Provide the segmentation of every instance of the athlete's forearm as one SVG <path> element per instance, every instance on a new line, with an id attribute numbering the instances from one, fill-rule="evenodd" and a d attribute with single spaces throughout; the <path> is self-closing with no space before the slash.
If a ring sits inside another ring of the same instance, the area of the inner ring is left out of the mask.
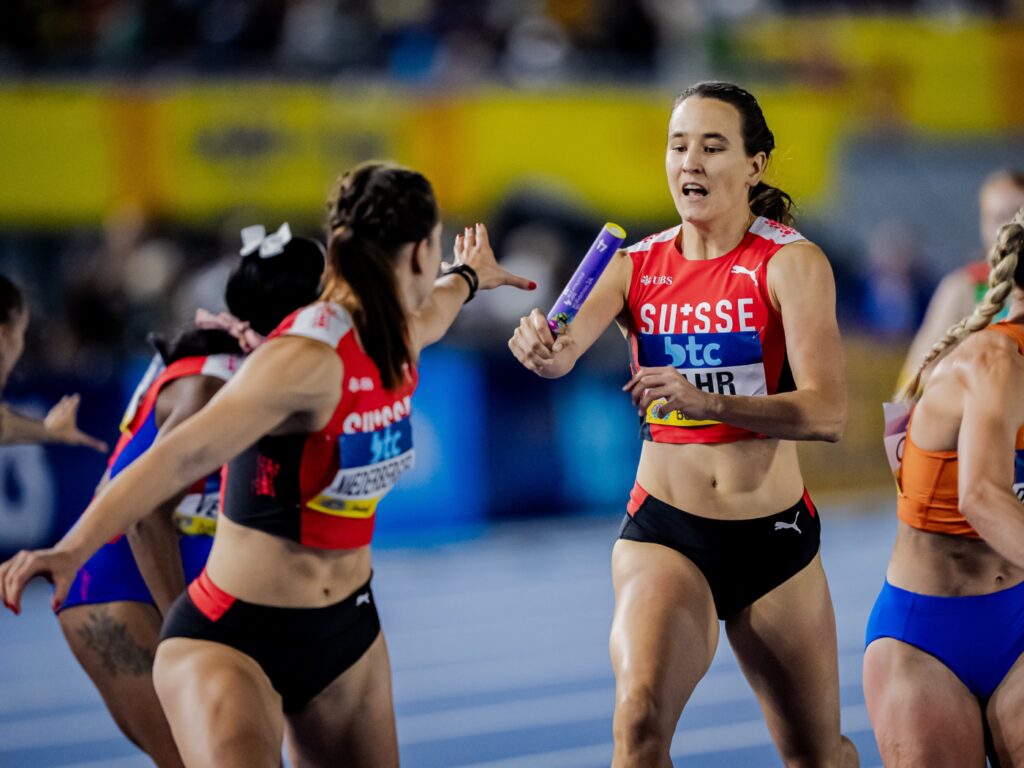
<path id="1" fill-rule="evenodd" d="M 47 429 L 43 420 L 31 418 L 14 412 L 6 404 L 0 404 L 0 444 L 41 443 L 53 440 L 53 437 Z"/>
<path id="2" fill-rule="evenodd" d="M 842 437 L 846 419 L 845 397 L 840 402 L 809 389 L 767 396 L 744 396 L 710 395 L 708 401 L 712 419 L 779 439 L 836 442 Z"/>
<path id="3" fill-rule="evenodd" d="M 1011 490 L 997 487 L 990 483 L 982 483 L 973 490 L 961 495 L 959 507 L 961 513 L 984 540 L 1000 555 L 1019 567 L 1024 568 L 1024 507 Z"/>
<path id="4" fill-rule="evenodd" d="M 412 318 L 413 336 L 420 349 L 435 343 L 447 333 L 469 295 L 469 287 L 467 281 L 458 275 L 447 275 L 436 280 L 432 291 L 425 304 Z"/>
<path id="5" fill-rule="evenodd" d="M 216 459 L 209 450 L 194 443 L 190 443 L 187 435 L 180 439 L 182 430 L 178 429 L 150 449 L 107 484 L 93 500 L 79 519 L 57 545 L 57 549 L 67 551 L 83 563 L 105 542 L 122 533 L 183 490 L 198 478 L 210 473 L 225 461 Z"/>
<path id="6" fill-rule="evenodd" d="M 185 588 L 185 577 L 179 546 L 179 534 L 172 521 L 170 505 L 165 505 L 130 526 L 127 531 L 127 538 L 140 573 L 161 614 L 165 616 L 171 604 Z"/>

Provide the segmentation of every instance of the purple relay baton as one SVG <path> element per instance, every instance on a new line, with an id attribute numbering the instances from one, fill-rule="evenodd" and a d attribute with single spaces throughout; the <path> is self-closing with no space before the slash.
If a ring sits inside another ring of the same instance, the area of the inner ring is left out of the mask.
<path id="1" fill-rule="evenodd" d="M 609 222 L 603 228 L 583 259 L 557 301 L 547 316 L 549 326 L 556 337 L 564 333 L 568 325 L 576 315 L 614 254 L 626 238 L 626 232 L 616 224 Z"/>

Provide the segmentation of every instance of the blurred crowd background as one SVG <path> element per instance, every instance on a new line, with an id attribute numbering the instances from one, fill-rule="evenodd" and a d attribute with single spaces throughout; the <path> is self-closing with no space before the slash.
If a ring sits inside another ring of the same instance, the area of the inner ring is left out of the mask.
<path id="1" fill-rule="evenodd" d="M 836 0 L 262 0 L 5 0 L 0 7 L 0 269 L 26 286 L 31 308 L 30 343 L 6 397 L 39 410 L 65 391 L 83 392 L 83 424 L 108 440 L 150 351 L 146 335 L 185 327 L 198 306 L 217 311 L 225 278 L 235 259 L 242 225 L 290 221 L 296 233 L 319 236 L 325 196 L 336 174 L 364 158 L 391 158 L 425 172 L 434 182 L 447 222 L 446 249 L 457 226 L 484 220 L 503 263 L 541 284 L 534 296 L 499 291 L 469 304 L 450 337 L 425 357 L 417 475 L 380 519 L 386 535 L 423 537 L 448 525 L 473 525 L 491 518 L 622 508 L 639 450 L 634 415 L 618 389 L 627 374 L 624 344 L 611 332 L 570 378 L 551 384 L 518 370 L 504 345 L 519 317 L 535 305 L 547 309 L 604 221 L 618 221 L 634 240 L 677 223 L 662 169 L 666 124 L 676 92 L 708 77 L 734 80 L 758 95 L 777 140 L 769 178 L 794 196 L 800 230 L 823 247 L 833 261 L 850 366 L 852 415 L 844 443 L 805 452 L 811 490 L 889 488 L 880 442 L 881 408 L 933 288 L 944 273 L 981 256 L 977 194 L 993 169 L 1024 165 L 1024 9 L 1023 0 Z M 17 448 L 0 451 L 0 550 L 49 539 L 78 514 L 102 468 L 102 460 L 65 449 Z M 54 510 L 44 523 L 25 521 L 46 503 Z"/>

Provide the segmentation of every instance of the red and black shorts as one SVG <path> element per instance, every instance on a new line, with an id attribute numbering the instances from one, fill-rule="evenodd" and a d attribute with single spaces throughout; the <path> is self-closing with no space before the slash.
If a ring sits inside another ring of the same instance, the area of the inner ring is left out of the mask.
<path id="1" fill-rule="evenodd" d="M 676 550 L 695 564 L 708 582 L 719 619 L 728 619 L 774 589 L 805 568 L 816 557 L 820 544 L 820 520 L 806 490 L 800 500 L 788 509 L 766 517 L 738 520 L 724 520 L 702 517 L 676 508 L 651 496 L 636 483 L 631 494 L 628 510 L 620 529 L 620 538 L 640 542 L 659 544 Z"/>
<path id="2" fill-rule="evenodd" d="M 380 622 L 369 581 L 342 601 L 322 608 L 295 608 L 264 606 L 238 600 L 215 585 L 204 570 L 177 599 L 168 613 L 161 632 L 161 640 L 178 637 L 211 641 L 225 644 L 251 657 L 259 664 L 282 699 L 284 713 L 299 712 L 318 694 L 362 657 L 380 633 Z"/>

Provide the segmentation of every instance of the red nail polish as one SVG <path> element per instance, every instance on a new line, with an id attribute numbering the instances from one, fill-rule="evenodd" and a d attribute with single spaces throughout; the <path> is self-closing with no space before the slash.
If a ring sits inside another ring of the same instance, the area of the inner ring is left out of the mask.
<path id="1" fill-rule="evenodd" d="M 537 286 L 536 282 L 530 280 L 529 284 L 529 288 L 530 290 L 534 290 L 538 287 Z"/>

